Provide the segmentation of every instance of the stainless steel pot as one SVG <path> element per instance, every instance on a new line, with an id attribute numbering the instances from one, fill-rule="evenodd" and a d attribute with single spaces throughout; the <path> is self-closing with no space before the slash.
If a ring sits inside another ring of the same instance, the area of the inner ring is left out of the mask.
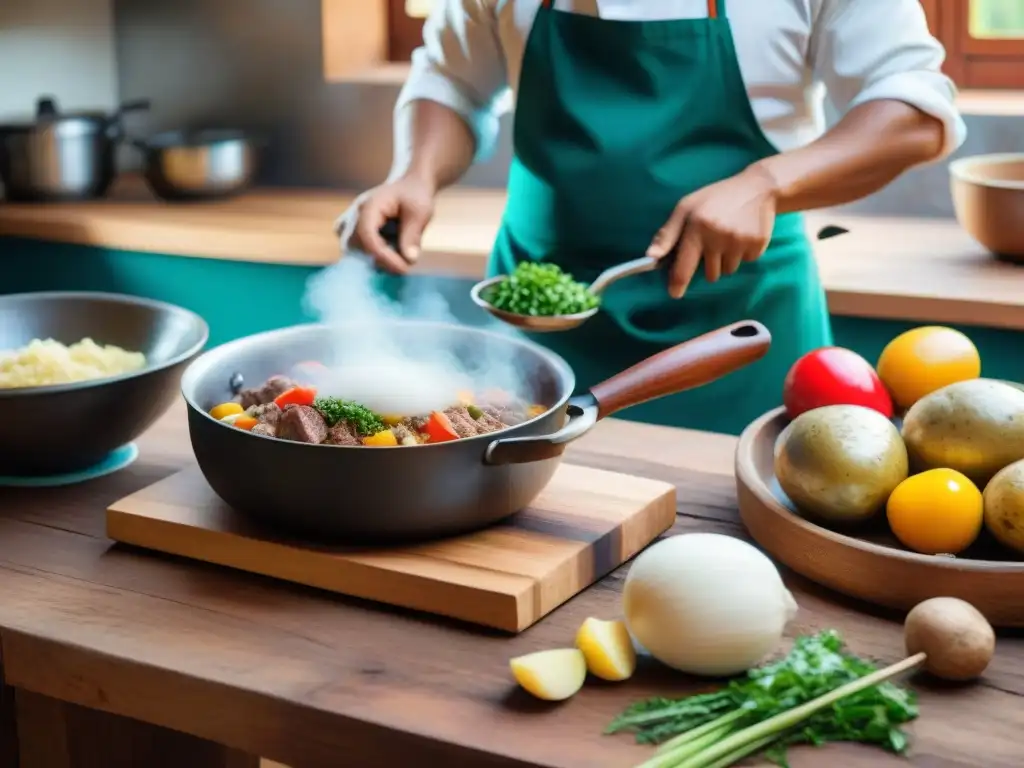
<path id="1" fill-rule="evenodd" d="M 144 154 L 144 175 L 154 194 L 166 200 L 196 200 L 228 197 L 251 187 L 256 172 L 259 141 L 243 132 L 228 130 L 203 130 L 199 131 L 173 131 L 159 134 L 147 140 L 135 140 L 131 142 Z"/>
<path id="2" fill-rule="evenodd" d="M 252 386 L 303 361 L 316 360 L 331 364 L 333 350 L 348 347 L 348 334 L 364 334 L 361 326 L 334 327 L 307 325 L 268 332 L 234 341 L 205 353 L 189 366 L 182 378 L 191 441 L 200 469 L 214 491 L 233 508 L 286 534 L 346 542 L 438 538 L 493 525 L 529 505 L 550 481 L 568 444 L 586 433 L 599 420 L 635 404 L 707 384 L 763 357 L 770 345 L 770 333 L 758 322 L 747 321 L 724 327 L 657 354 L 574 398 L 575 378 L 568 364 L 560 357 L 534 343 L 464 326 L 395 320 L 390 338 L 401 339 L 411 353 L 443 345 L 470 371 L 487 357 L 508 360 L 524 376 L 528 400 L 548 407 L 542 415 L 499 432 L 437 444 L 376 448 L 305 444 L 261 436 L 223 424 L 208 415 L 210 407 L 230 399 L 244 386 Z"/>
<path id="3" fill-rule="evenodd" d="M 35 119 L 18 124 L 0 125 L 0 178 L 6 198 L 11 201 L 54 201 L 92 199 L 102 197 L 108 190 L 116 174 L 115 146 L 123 137 L 122 117 L 129 112 L 149 109 L 149 100 L 126 101 L 113 115 L 96 111 L 60 112 L 53 98 L 45 97 L 38 100 Z"/>

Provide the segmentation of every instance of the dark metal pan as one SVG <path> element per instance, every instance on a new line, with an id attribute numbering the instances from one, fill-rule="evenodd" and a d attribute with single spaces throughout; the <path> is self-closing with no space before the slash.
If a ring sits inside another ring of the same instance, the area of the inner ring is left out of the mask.
<path id="1" fill-rule="evenodd" d="M 298 326 L 244 338 L 206 352 L 189 367 L 182 379 L 192 445 L 201 470 L 215 492 L 231 506 L 285 533 L 336 541 L 387 541 L 444 537 L 489 526 L 528 506 L 551 479 L 566 447 L 604 418 L 632 405 L 707 384 L 763 357 L 770 345 L 770 333 L 759 322 L 745 321 L 719 329 L 657 354 L 593 387 L 587 394 L 571 398 L 576 379 L 565 360 L 535 343 L 470 327 L 411 321 L 395 321 L 397 333 L 414 347 L 418 339 L 435 344 L 440 340 L 468 365 L 484 346 L 512 360 L 530 386 L 529 399 L 549 407 L 542 415 L 501 432 L 433 445 L 385 448 L 312 445 L 254 435 L 214 420 L 207 412 L 214 404 L 230 399 L 243 385 L 254 385 L 305 360 L 327 360 L 339 329 L 318 325 Z"/>

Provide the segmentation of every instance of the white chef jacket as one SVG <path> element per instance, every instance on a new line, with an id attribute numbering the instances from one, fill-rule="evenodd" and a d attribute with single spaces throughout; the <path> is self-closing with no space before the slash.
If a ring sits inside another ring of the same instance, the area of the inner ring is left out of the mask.
<path id="1" fill-rule="evenodd" d="M 726 7 L 741 71 L 756 118 L 767 138 L 781 151 L 797 148 L 817 139 L 825 130 L 823 108 L 825 95 L 841 113 L 871 100 L 892 99 L 906 102 L 941 120 L 945 127 L 944 156 L 959 147 L 967 132 L 955 106 L 956 87 L 940 70 L 945 52 L 929 32 L 920 0 L 727 0 Z M 431 100 L 451 108 L 467 121 L 477 138 L 477 159 L 487 158 L 496 143 L 501 115 L 513 105 L 507 94 L 517 88 L 526 40 L 542 0 L 436 0 L 424 27 L 424 44 L 413 53 L 410 75 L 397 101 L 396 112 L 413 100 Z M 633 21 L 707 17 L 707 0 L 554 0 L 556 10 L 592 14 L 608 19 Z"/>

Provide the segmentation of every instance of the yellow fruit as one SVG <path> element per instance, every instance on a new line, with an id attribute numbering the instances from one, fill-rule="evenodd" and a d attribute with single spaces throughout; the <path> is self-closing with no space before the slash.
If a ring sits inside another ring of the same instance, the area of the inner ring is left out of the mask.
<path id="1" fill-rule="evenodd" d="M 609 681 L 622 681 L 631 677 L 636 667 L 636 653 L 626 626 L 622 621 L 605 621 L 591 617 L 585 620 L 577 633 L 576 644 L 584 655 L 588 671 L 596 677 Z"/>
<path id="2" fill-rule="evenodd" d="M 245 411 L 239 403 L 231 402 L 227 402 L 218 405 L 210 410 L 210 415 L 215 419 L 220 420 L 230 416 L 237 416 Z"/>
<path id="3" fill-rule="evenodd" d="M 897 486 L 888 499 L 887 516 L 892 533 L 909 549 L 925 554 L 958 554 L 972 544 L 980 533 L 983 520 L 983 495 L 970 479 L 956 470 L 937 468 L 909 477 Z"/>
<path id="4" fill-rule="evenodd" d="M 510 668 L 517 683 L 525 690 L 537 698 L 550 701 L 561 701 L 569 698 L 581 689 L 585 680 L 587 668 L 583 652 L 576 648 L 564 648 L 537 652 L 510 659 Z"/>
<path id="5" fill-rule="evenodd" d="M 949 384 L 979 377 L 981 370 L 980 356 L 976 347 L 966 335 L 954 329 L 936 326 L 926 326 L 912 329 L 894 338 L 883 350 L 876 366 L 878 375 L 889 390 L 898 406 L 906 409 L 923 397 Z"/>

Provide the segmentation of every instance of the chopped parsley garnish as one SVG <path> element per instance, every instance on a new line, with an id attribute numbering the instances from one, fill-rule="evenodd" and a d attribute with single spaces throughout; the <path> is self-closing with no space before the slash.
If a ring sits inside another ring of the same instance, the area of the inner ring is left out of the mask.
<path id="1" fill-rule="evenodd" d="M 363 405 L 353 402 L 334 397 L 317 397 L 312 405 L 322 415 L 328 426 L 334 426 L 343 420 L 352 424 L 360 435 L 367 436 L 375 434 L 384 430 L 386 426 L 381 416 Z"/>
<path id="2" fill-rule="evenodd" d="M 798 638 L 791 652 L 781 660 L 749 671 L 746 676 L 733 681 L 721 690 L 675 700 L 655 698 L 632 705 L 610 725 L 606 732 L 633 731 L 639 743 L 665 744 L 650 764 L 666 768 L 706 768 L 730 765 L 753 753 L 763 752 L 765 759 L 786 767 L 786 747 L 799 744 L 822 745 L 836 740 L 872 744 L 897 754 L 905 754 L 909 741 L 901 726 L 918 716 L 915 693 L 886 681 L 848 695 L 804 719 L 792 718 L 783 725 L 759 727 L 759 724 L 876 672 L 876 666 L 845 651 L 839 634 L 833 630 Z"/>

